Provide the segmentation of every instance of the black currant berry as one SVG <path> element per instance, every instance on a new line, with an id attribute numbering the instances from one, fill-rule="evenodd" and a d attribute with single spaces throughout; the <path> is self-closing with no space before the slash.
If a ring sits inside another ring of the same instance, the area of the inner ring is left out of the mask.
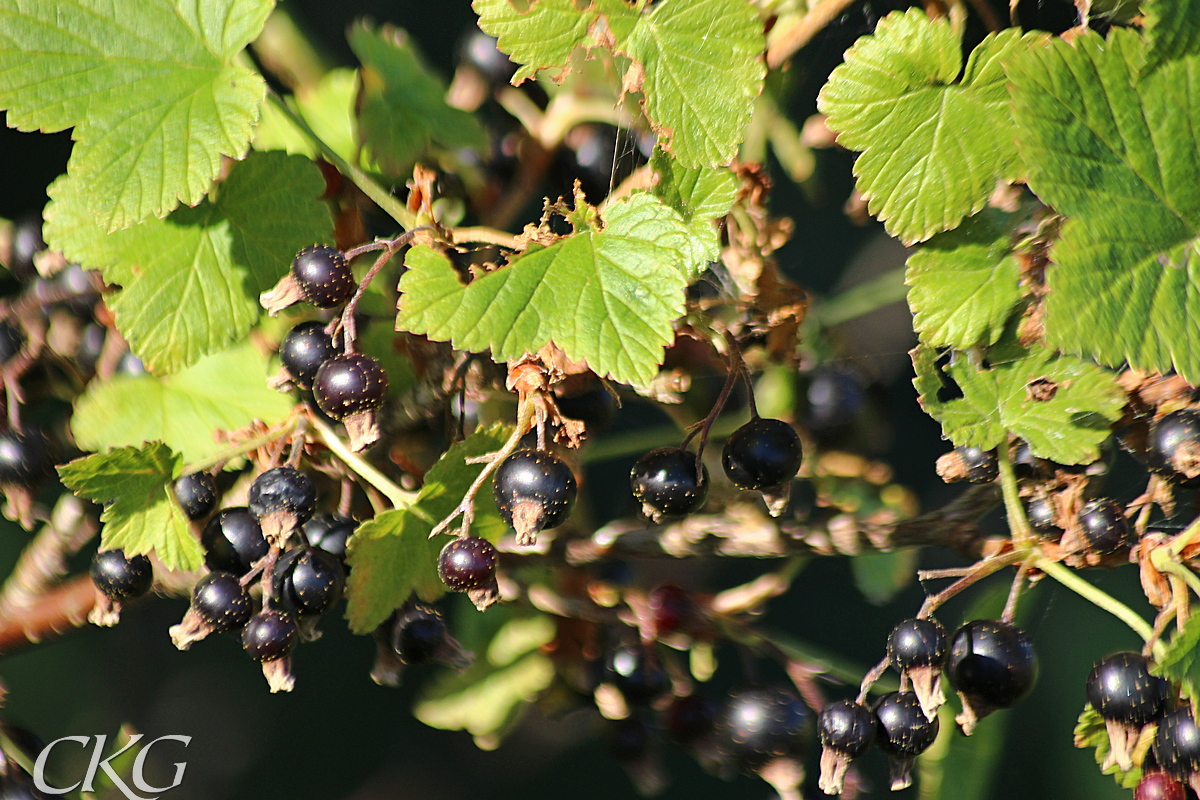
<path id="1" fill-rule="evenodd" d="M 366 355 L 352 353 L 337 356 L 323 363 L 313 380 L 313 394 L 321 410 L 335 419 L 344 419 L 352 414 L 372 410 L 382 405 L 388 391 L 388 381 L 386 373 L 376 360 Z"/>
<path id="2" fill-rule="evenodd" d="M 217 499 L 217 486 L 214 478 L 211 474 L 204 472 L 194 472 L 182 476 L 174 483 L 174 494 L 179 505 L 189 519 L 198 520 L 208 515 L 214 509 Z"/>
<path id="3" fill-rule="evenodd" d="M 579 394 L 555 397 L 556 404 L 563 417 L 583 422 L 589 435 L 594 435 L 605 431 L 616 416 L 617 409 L 616 402 L 605 388 L 597 388 Z"/>
<path id="4" fill-rule="evenodd" d="M 841 794 L 849 762 L 865 753 L 873 742 L 876 730 L 875 716 L 863 705 L 847 700 L 827 704 L 819 714 L 817 723 L 818 739 L 822 747 L 819 787 L 826 794 Z"/>
<path id="5" fill-rule="evenodd" d="M 1157 730 L 1153 745 L 1153 751 L 1158 764 L 1165 772 L 1178 779 L 1187 781 L 1200 770 L 1200 728 L 1193 717 L 1190 707 L 1185 707 L 1169 712 L 1158 721 Z"/>
<path id="6" fill-rule="evenodd" d="M 14 220 L 11 236 L 10 257 L 8 268 L 18 280 L 25 281 L 37 274 L 33 261 L 35 254 L 47 247 L 42 235 L 42 217 L 40 213 L 29 213 Z"/>
<path id="7" fill-rule="evenodd" d="M 665 584 L 656 587 L 648 593 L 647 602 L 656 636 L 666 636 L 689 628 L 695 615 L 695 608 L 691 597 L 684 589 L 672 584 Z"/>
<path id="8" fill-rule="evenodd" d="M 153 570 L 150 560 L 144 555 L 137 555 L 127 558 L 122 550 L 117 549 L 98 551 L 93 559 L 90 571 L 92 581 L 98 589 L 112 601 L 124 601 L 142 596 L 149 591 L 153 582 Z"/>
<path id="9" fill-rule="evenodd" d="M 496 548 L 487 540 L 477 537 L 463 537 L 452 541 L 443 548 L 438 558 L 438 567 L 439 575 L 447 587 L 453 591 L 466 591 L 482 588 L 494 579 L 497 560 Z"/>
<path id="10" fill-rule="evenodd" d="M 228 572 L 238 576 L 246 574 L 257 561 L 268 554 L 269 547 L 257 518 L 245 507 L 234 507 L 222 510 L 207 523 L 201 534 L 201 541 L 206 553 L 205 562 L 210 570 Z"/>
<path id="11" fill-rule="evenodd" d="M 1032 687 L 1037 675 L 1036 656 L 1028 639 L 1022 631 L 1006 623 L 988 620 L 976 620 L 961 626 L 952 639 L 946 673 L 963 700 L 963 712 L 956 718 L 966 735 L 972 733 L 978 720 L 997 709 L 1010 707 L 1023 697 Z"/>
<path id="12" fill-rule="evenodd" d="M 941 625 L 932 619 L 908 619 L 898 624 L 888 636 L 887 649 L 890 666 L 908 677 L 927 717 L 932 718 L 945 700 L 941 687 L 941 674 L 948 650 L 945 632 Z"/>
<path id="13" fill-rule="evenodd" d="M 25 433 L 10 429 L 0 433 L 0 484 L 30 487 L 51 470 L 52 462 L 46 440 L 40 432 L 32 430 Z"/>
<path id="14" fill-rule="evenodd" d="M 796 694 L 789 689 L 780 687 L 743 690 L 731 696 L 718 720 L 717 731 L 718 740 L 724 752 L 739 769 L 752 772 L 757 771 L 776 758 L 789 756 L 801 759 L 811 738 L 812 714 Z"/>
<path id="15" fill-rule="evenodd" d="M 682 516 L 695 512 L 703 505 L 707 495 L 709 480 L 707 470 L 697 459 L 695 455 L 683 449 L 667 447 L 649 451 L 636 462 L 631 471 L 631 484 L 634 497 L 642 503 L 644 514 L 656 521 L 664 516 Z"/>
<path id="16" fill-rule="evenodd" d="M 1102 718 L 1140 725 L 1146 724 L 1160 715 L 1170 695 L 1170 684 L 1165 680 L 1150 673 L 1148 658 L 1135 653 L 1123 652 L 1110 656 L 1096 664 L 1088 677 L 1086 685 L 1088 700 Z"/>
<path id="17" fill-rule="evenodd" d="M 0 321 L 0 364 L 6 363 L 19 353 L 24 345 L 24 336 L 19 328 L 5 321 Z"/>
<path id="18" fill-rule="evenodd" d="M 304 524 L 302 528 L 305 538 L 310 545 L 317 547 L 335 556 L 344 562 L 346 553 L 347 542 L 357 527 L 357 523 L 350 518 L 334 514 L 317 514 Z"/>
<path id="19" fill-rule="evenodd" d="M 315 485 L 309 476 L 290 466 L 281 466 L 262 473 L 252 483 L 249 493 L 249 511 L 258 518 L 268 542 L 279 543 L 288 534 L 311 517 L 315 509 L 316 497 Z"/>
<path id="20" fill-rule="evenodd" d="M 986 450 L 976 447 L 956 447 L 955 449 L 966 468 L 966 480 L 972 483 L 989 483 L 995 480 L 999 474 L 998 460 L 995 450 Z"/>
<path id="21" fill-rule="evenodd" d="M 292 261 L 291 272 L 293 278 L 308 301 L 319 308 L 332 308 L 345 302 L 352 297 L 357 287 L 349 266 L 343 254 L 335 248 L 325 245 L 315 245 L 302 249 Z"/>
<path id="22" fill-rule="evenodd" d="M 1134 800 L 1186 800 L 1187 793 L 1184 786 L 1165 772 L 1158 770 L 1146 770 L 1143 774 L 1135 789 Z"/>
<path id="23" fill-rule="evenodd" d="M 1151 425 L 1147 441 L 1147 455 L 1150 468 L 1175 480 L 1189 485 L 1200 476 L 1200 412 L 1195 409 L 1183 409 L 1163 415 Z"/>
<path id="24" fill-rule="evenodd" d="M 377 663 L 371 676 L 384 685 L 398 685 L 402 666 L 435 662 L 462 671 L 471 665 L 473 658 L 450 634 L 440 614 L 432 608 L 419 604 L 411 604 L 399 610 L 389 622 L 377 632 Z"/>
<path id="25" fill-rule="evenodd" d="M 254 659 L 261 662 L 273 661 L 289 654 L 298 641 L 298 629 L 296 623 L 289 614 L 273 609 L 264 609 L 250 619 L 246 624 L 242 632 L 243 649 Z"/>
<path id="26" fill-rule="evenodd" d="M 754 418 L 739 428 L 726 440 L 722 453 L 722 464 L 727 475 L 736 487 L 749 490 L 762 490 L 778 486 L 794 478 L 799 469 L 802 459 L 801 441 L 794 429 L 788 423 L 775 419 Z"/>
<path id="27" fill-rule="evenodd" d="M 495 501 L 502 517 L 516 531 L 519 544 L 532 544 L 538 531 L 560 525 L 569 515 L 577 494 L 576 480 L 569 466 L 557 456 L 547 451 L 524 449 L 512 453 L 497 467 L 493 479 Z"/>
<path id="28" fill-rule="evenodd" d="M 497 86 L 508 83 L 518 68 L 497 46 L 497 40 L 477 28 L 471 28 L 464 36 L 460 43 L 458 53 L 460 61 L 476 70 L 490 83 Z"/>
<path id="29" fill-rule="evenodd" d="M 242 627 L 247 624 L 253 613 L 253 605 L 248 591 L 241 584 L 237 576 L 227 572 L 212 572 L 197 583 L 193 591 L 192 606 L 213 632 L 223 632 Z"/>
<path id="30" fill-rule="evenodd" d="M 320 366 L 338 354 L 332 338 L 325 330 L 325 324 L 314 320 L 297 324 L 284 338 L 279 349 L 280 360 L 295 386 L 306 389 L 310 388 Z"/>
<path id="31" fill-rule="evenodd" d="M 664 693 L 670 688 L 670 681 L 657 659 L 650 658 L 644 648 L 639 645 L 614 647 L 606 659 L 604 681 L 613 685 L 618 689 L 630 705 L 647 705 Z"/>
<path id="32" fill-rule="evenodd" d="M 1088 551 L 1101 555 L 1109 555 L 1136 543 L 1136 535 L 1129 525 L 1121 505 L 1112 500 L 1103 498 L 1090 501 L 1080 510 L 1078 519 L 1088 546 Z"/>
<path id="33" fill-rule="evenodd" d="M 1026 515 L 1031 528 L 1039 534 L 1054 539 L 1060 538 L 1063 533 L 1062 529 L 1056 525 L 1057 512 L 1052 497 L 1048 495 L 1037 495 L 1030 498 L 1025 505 Z"/>
<path id="34" fill-rule="evenodd" d="M 346 574 L 341 562 L 336 556 L 312 546 L 293 547 L 281 555 L 274 568 L 272 581 L 273 595 L 283 603 L 284 608 L 301 615 L 318 615 L 323 613 L 341 598 Z"/>
<path id="35" fill-rule="evenodd" d="M 891 791 L 897 791 L 911 785 L 910 774 L 914 758 L 930 747 L 936 738 L 940 727 L 936 715 L 931 721 L 925 714 L 914 692 L 893 692 L 881 698 L 873 708 L 877 726 L 877 741 L 879 748 L 887 754 L 891 768 Z"/>
<path id="36" fill-rule="evenodd" d="M 422 613 L 410 614 L 404 619 L 398 620 L 394 630 L 393 641 L 393 649 L 404 664 L 421 664 L 431 661 L 448 637 L 447 629 L 440 615 L 430 610 L 423 610 Z"/>

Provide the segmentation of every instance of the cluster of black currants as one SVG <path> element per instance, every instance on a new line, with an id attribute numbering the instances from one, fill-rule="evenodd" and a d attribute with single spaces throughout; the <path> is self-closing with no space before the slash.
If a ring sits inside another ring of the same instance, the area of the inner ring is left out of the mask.
<path id="1" fill-rule="evenodd" d="M 998 709 L 1009 708 L 1029 692 L 1037 675 L 1037 662 L 1031 643 L 1021 630 L 1005 622 L 978 619 L 962 625 L 949 640 L 940 624 L 929 618 L 914 618 L 899 623 L 888 637 L 886 663 L 902 675 L 901 690 L 885 695 L 867 709 L 861 696 L 858 701 L 843 700 L 825 706 L 818 717 L 818 734 L 822 747 L 820 789 L 827 794 L 840 794 L 850 761 L 866 752 L 873 743 L 889 757 L 892 791 L 910 786 L 913 760 L 932 745 L 939 731 L 938 709 L 946 700 L 940 684 L 944 672 L 962 701 L 962 712 L 955 718 L 963 733 L 970 736 L 979 720 Z"/>
<path id="2" fill-rule="evenodd" d="M 1109 744 L 1108 754 L 1102 767 L 1106 770 L 1114 765 L 1123 772 L 1133 769 L 1138 742 L 1149 726 L 1156 726 L 1151 751 L 1144 754 L 1141 778 L 1135 792 L 1135 800 L 1183 800 L 1186 794 L 1184 784 L 1189 784 L 1194 791 L 1200 788 L 1200 729 L 1190 703 L 1179 700 L 1170 682 L 1151 673 L 1149 659 L 1139 654 L 1122 651 L 1106 658 L 1096 664 L 1087 679 L 1086 687 L 1088 702 L 1105 723 Z"/>
<path id="3" fill-rule="evenodd" d="M 388 377 L 379 362 L 370 356 L 352 351 L 340 352 L 327 325 L 316 320 L 297 324 L 283 339 L 279 352 L 284 372 L 274 383 L 281 388 L 293 386 L 311 390 L 318 406 L 325 414 L 346 424 L 353 450 L 361 450 L 378 440 L 380 434 L 374 413 L 384 402 L 388 389 Z M 349 302 L 358 288 L 345 255 L 331 246 L 316 245 L 302 249 L 293 260 L 290 271 L 275 288 L 261 297 L 263 305 L 273 312 L 303 300 L 321 309 L 331 309 Z"/>
<path id="4" fill-rule="evenodd" d="M 790 425 L 780 420 L 755 417 L 736 430 L 725 442 L 722 453 L 722 465 L 727 476 L 737 488 L 762 492 L 773 515 L 781 512 L 789 495 L 790 482 L 798 473 L 803 457 L 800 437 Z M 650 451 L 637 460 L 631 471 L 631 489 L 647 517 L 656 522 L 666 517 L 686 516 L 699 510 L 707 499 L 709 476 L 699 454 L 693 454 L 684 447 L 665 447 Z"/>
<path id="5" fill-rule="evenodd" d="M 240 630 L 244 650 L 260 663 L 272 691 L 290 691 L 294 685 L 289 656 L 299 642 L 316 640 L 320 635 L 316 621 L 340 599 L 344 585 L 346 542 L 356 526 L 352 520 L 332 514 L 315 514 L 316 493 L 312 478 L 289 465 L 261 472 L 250 486 L 249 506 L 224 508 L 210 517 L 200 533 L 208 572 L 194 587 L 189 608 L 180 624 L 171 628 L 172 641 L 183 650 L 212 633 Z M 175 486 L 176 496 L 186 515 L 198 524 L 213 512 L 217 503 L 216 486 L 211 474 L 195 473 L 181 477 Z"/>

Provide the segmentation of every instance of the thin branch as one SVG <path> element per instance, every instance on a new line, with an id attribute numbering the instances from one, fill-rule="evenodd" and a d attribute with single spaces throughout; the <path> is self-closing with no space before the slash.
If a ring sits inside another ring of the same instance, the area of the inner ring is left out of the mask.
<path id="1" fill-rule="evenodd" d="M 80 575 L 40 595 L 34 603 L 16 613 L 0 613 L 0 654 L 6 654 L 20 647 L 37 643 L 43 640 L 83 626 L 95 602 L 96 591 L 89 575 Z"/>

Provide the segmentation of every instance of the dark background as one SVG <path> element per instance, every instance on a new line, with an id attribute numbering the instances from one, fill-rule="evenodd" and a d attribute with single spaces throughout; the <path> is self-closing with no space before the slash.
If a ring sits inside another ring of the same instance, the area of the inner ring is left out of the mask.
<path id="1" fill-rule="evenodd" d="M 595 712 L 550 721 L 535 712 L 495 753 L 476 750 L 467 734 L 430 729 L 413 720 L 409 710 L 422 670 L 411 671 L 402 690 L 384 689 L 368 680 L 374 645 L 368 638 L 350 636 L 337 616 L 324 622 L 325 638 L 296 655 L 297 691 L 271 696 L 256 665 L 246 659 L 235 637 L 215 637 L 182 654 L 171 645 L 166 632 L 187 608 L 182 600 L 155 599 L 132 607 L 116 629 L 87 628 L 0 661 L 0 673 L 10 692 L 3 716 L 49 740 L 66 735 L 110 733 L 127 721 L 151 738 L 166 734 L 191 734 L 184 785 L 166 795 L 171 798 L 535 798 L 569 796 L 575 800 L 634 795 L 630 782 L 605 753 Z M 1129 796 L 1095 768 L 1091 753 L 1071 747 L 1071 730 L 1084 701 L 1083 681 L 1093 661 L 1113 650 L 1138 647 L 1136 637 L 1107 615 L 1056 586 L 1042 586 L 1023 601 L 1026 624 L 1040 656 L 1041 674 L 1037 689 L 1021 705 L 982 724 L 1007 725 L 1006 746 L 991 798 L 1096 798 Z M 796 235 L 779 257 L 792 278 L 822 295 L 845 283 L 846 272 L 867 276 L 902 265 L 904 251 L 884 245 L 881 226 L 856 227 L 842 212 L 852 181 L 848 154 L 822 150 L 817 166 L 822 198 L 813 202 L 782 178 L 773 199 L 776 212 L 796 220 Z M 925 507 L 937 506 L 959 490 L 943 485 L 933 472 L 934 458 L 946 449 L 937 425 L 917 408 L 905 354 L 912 334 L 906 310 L 900 306 L 848 323 L 845 363 L 879 379 L 891 440 L 885 456 L 895 467 L 898 481 L 916 489 Z M 882 609 L 867 604 L 855 589 L 845 559 L 818 559 L 807 567 L 788 596 L 772 603 L 768 622 L 865 666 L 879 659 L 888 630 L 917 609 L 922 594 L 914 586 Z M 341 33 L 353 17 L 368 16 L 405 27 L 444 76 L 452 72 L 457 39 L 475 20 L 464 0 L 435 4 L 365 0 L 346 5 L 307 0 L 288 5 L 337 63 L 354 63 Z M 39 213 L 47 184 L 63 171 L 70 151 L 69 134 L 22 134 L 0 126 L 0 218 Z M 889 8 L 859 3 L 812 45 L 790 109 L 798 123 L 815 110 L 815 93 L 846 47 Z M 768 785 L 743 777 L 728 785 L 702 773 L 688 757 L 668 748 L 666 754 L 673 781 L 664 798 L 771 796 Z M 1144 610 L 1134 569 L 1093 576 L 1101 586 Z M 592 487 L 619 493 L 631 458 L 595 465 Z M 766 565 L 724 564 L 704 579 L 711 590 L 737 584 Z M 13 562 L 29 535 L 8 523 L 0 532 L 0 564 Z M 741 679 L 735 652 L 721 648 L 714 692 Z M 1122 501 L 1136 493 L 1137 472 L 1119 462 L 1111 484 Z M 886 784 L 883 758 L 875 752 L 863 760 L 879 793 Z M 942 621 L 955 624 L 974 595 L 950 603 Z M 697 566 L 666 566 L 671 579 L 693 580 Z M 947 553 L 923 553 L 924 566 L 956 563 Z M 661 565 L 632 564 L 636 575 L 657 579 Z M 851 690 L 833 688 L 831 696 L 850 696 Z"/>

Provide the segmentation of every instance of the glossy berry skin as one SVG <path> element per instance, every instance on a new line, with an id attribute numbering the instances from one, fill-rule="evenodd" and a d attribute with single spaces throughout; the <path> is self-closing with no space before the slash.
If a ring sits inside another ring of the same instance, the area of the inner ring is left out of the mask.
<path id="1" fill-rule="evenodd" d="M 717 735 L 720 747 L 740 770 L 753 771 L 762 767 L 775 758 L 786 756 L 802 757 L 811 738 L 812 714 L 795 693 L 783 686 L 745 690 L 732 695 L 718 720 Z"/>
<path id="2" fill-rule="evenodd" d="M 301 388 L 310 388 L 318 370 L 325 361 L 335 357 L 338 353 L 331 336 L 325 332 L 325 323 L 314 321 L 301 322 L 290 330 L 281 343 L 279 351 L 280 360 L 295 384 Z"/>
<path id="3" fill-rule="evenodd" d="M 589 434 L 597 434 L 607 429 L 617 414 L 616 402 L 605 388 L 597 388 L 575 395 L 556 397 L 556 404 L 563 417 L 583 422 Z"/>
<path id="4" fill-rule="evenodd" d="M 253 605 L 249 593 L 240 583 L 236 575 L 226 572 L 212 572 L 197 583 L 193 591 L 192 606 L 214 632 L 222 632 L 244 627 L 253 615 Z"/>
<path id="5" fill-rule="evenodd" d="M 344 562 L 346 553 L 347 542 L 357 527 L 357 523 L 349 518 L 334 514 L 317 514 L 304 524 L 302 529 L 306 539 L 309 544 L 333 555 Z"/>
<path id="6" fill-rule="evenodd" d="M 863 705 L 847 700 L 829 703 L 818 716 L 817 727 L 819 741 L 822 746 L 843 754 L 851 758 L 856 758 L 865 753 L 874 740 L 876 729 L 875 715 Z"/>
<path id="7" fill-rule="evenodd" d="M 1033 686 L 1037 673 L 1036 656 L 1028 639 L 1022 631 L 1006 623 L 988 620 L 976 620 L 961 626 L 952 639 L 946 673 L 954 687 L 961 693 L 981 700 L 993 708 L 1008 708 L 1022 698 Z"/>
<path id="8" fill-rule="evenodd" d="M 210 570 L 228 572 L 238 576 L 246 574 L 257 561 L 268 554 L 269 548 L 257 519 L 246 506 L 223 509 L 207 523 L 201 535 L 201 541 L 206 553 L 205 562 Z"/>
<path id="9" fill-rule="evenodd" d="M 393 633 L 392 646 L 402 662 L 406 664 L 420 664 L 429 662 L 447 639 L 448 631 L 440 615 L 433 611 L 417 608 L 402 616 L 397 622 Z"/>
<path id="10" fill-rule="evenodd" d="M 722 464 L 727 476 L 739 488 L 750 490 L 762 490 L 778 486 L 794 478 L 802 462 L 802 450 L 799 436 L 789 424 L 780 420 L 755 418 L 739 428 L 726 440 L 722 453 Z"/>
<path id="11" fill-rule="evenodd" d="M 31 431 L 24 433 L 10 429 L 0 433 L 0 484 L 7 484 L 30 487 L 51 470 L 52 465 L 46 440 L 39 431 Z"/>
<path id="12" fill-rule="evenodd" d="M 459 45 L 459 57 L 461 62 L 473 68 L 494 85 L 507 84 L 518 68 L 498 47 L 496 39 L 473 27 L 464 36 Z"/>
<path id="13" fill-rule="evenodd" d="M 528 501 L 537 509 L 534 531 L 556 527 L 566 520 L 573 506 L 577 493 L 577 483 L 569 466 L 560 458 L 549 452 L 523 448 L 511 454 L 496 469 L 493 479 L 495 501 L 502 517 L 509 526 L 514 527 L 514 512 L 519 502 Z"/>
<path id="14" fill-rule="evenodd" d="M 311 545 L 292 548 L 279 557 L 273 572 L 273 593 L 283 604 L 284 608 L 301 615 L 318 615 L 326 611 L 341 598 L 345 580 L 345 571 L 339 558 Z"/>
<path id="15" fill-rule="evenodd" d="M 1200 729 L 1192 715 L 1190 708 L 1185 707 L 1169 712 L 1159 720 L 1153 746 L 1155 758 L 1162 769 L 1172 776 L 1185 780 L 1192 774 L 1200 770 Z"/>
<path id="16" fill-rule="evenodd" d="M 701 463 L 697 472 L 697 456 L 683 449 L 666 447 L 653 450 L 644 455 L 636 462 L 631 471 L 631 484 L 634 497 L 659 515 L 682 516 L 695 512 L 702 507 L 707 496 L 709 482 L 707 470 Z"/>
<path id="17" fill-rule="evenodd" d="M 1078 518 L 1090 551 L 1102 555 L 1109 555 L 1135 543 L 1135 533 L 1130 527 L 1121 506 L 1113 500 L 1107 499 L 1090 500 L 1080 511 Z"/>
<path id="18" fill-rule="evenodd" d="M 670 680 L 656 659 L 651 659 L 640 645 L 633 646 L 618 646 L 609 653 L 605 666 L 605 681 L 614 685 L 631 705 L 646 705 L 666 692 L 670 685 Z"/>
<path id="19" fill-rule="evenodd" d="M 648 593 L 647 601 L 656 636 L 669 635 L 688 628 L 695 613 L 694 605 L 691 598 L 685 590 L 673 584 L 665 584 L 656 587 Z"/>
<path id="20" fill-rule="evenodd" d="M 1106 719 L 1141 726 L 1151 721 L 1160 715 L 1170 695 L 1170 684 L 1165 680 L 1150 673 L 1148 659 L 1136 653 L 1122 652 L 1108 657 L 1096 664 L 1087 679 L 1086 687 L 1088 700 L 1099 714 Z"/>
<path id="21" fill-rule="evenodd" d="M 325 245 L 315 245 L 302 249 L 292 261 L 291 272 L 293 278 L 308 301 L 319 308 L 332 308 L 345 302 L 352 297 L 357 287 L 349 266 L 343 254 L 335 248 Z"/>
<path id="22" fill-rule="evenodd" d="M 196 472 L 181 476 L 174 484 L 174 495 L 180 507 L 189 519 L 196 520 L 204 518 L 214 509 L 217 499 L 217 486 L 215 480 L 211 474 L 203 472 Z"/>
<path id="23" fill-rule="evenodd" d="M 382 405 L 388 391 L 388 381 L 386 373 L 376 360 L 366 355 L 353 353 L 340 355 L 328 360 L 319 369 L 313 380 L 313 393 L 319 407 L 329 416 L 340 420 L 356 413 L 372 410 Z"/>
<path id="24" fill-rule="evenodd" d="M 1134 792 L 1134 800 L 1186 800 L 1187 793 L 1184 786 L 1165 772 L 1158 770 L 1146 770 L 1143 774 Z"/>
<path id="25" fill-rule="evenodd" d="M 955 451 L 959 456 L 966 470 L 966 478 L 968 482 L 980 484 L 993 482 L 999 476 L 999 470 L 997 456 L 994 450 L 986 450 L 976 447 L 956 447 Z"/>
<path id="26" fill-rule="evenodd" d="M 930 666 L 940 666 L 945 660 L 947 652 L 947 644 L 945 632 L 941 625 L 932 619 L 914 619 L 903 620 L 892 630 L 887 641 L 887 650 L 890 666 L 899 671 L 905 671 L 915 667 Z"/>
<path id="27" fill-rule="evenodd" d="M 926 717 L 914 692 L 893 692 L 881 698 L 874 707 L 877 730 L 876 742 L 881 750 L 891 755 L 913 757 L 923 752 L 933 744 L 939 730 L 939 719 L 935 716 L 932 722 Z"/>
<path id="28" fill-rule="evenodd" d="M 97 552 L 91 564 L 90 572 L 92 580 L 96 587 L 110 599 L 114 601 L 123 601 L 143 596 L 149 591 L 153 582 L 153 570 L 150 560 L 144 555 L 137 555 L 127 558 L 121 549 L 111 549 Z"/>
<path id="29" fill-rule="evenodd" d="M 298 629 L 296 623 L 289 614 L 274 609 L 264 609 L 250 619 L 245 626 L 242 633 L 243 648 L 251 658 L 261 662 L 273 661 L 288 655 L 295 646 L 298 638 Z"/>
<path id="30" fill-rule="evenodd" d="M 251 485 L 249 493 L 249 511 L 261 520 L 271 513 L 284 512 L 295 515 L 298 523 L 302 523 L 311 517 L 315 508 L 316 498 L 315 485 L 309 476 L 290 466 L 283 466 L 261 473 Z"/>
<path id="31" fill-rule="evenodd" d="M 1163 415 L 1151 425 L 1147 440 L 1147 455 L 1150 468 L 1177 481 L 1190 485 L 1200 476 L 1200 412 L 1195 409 L 1183 409 Z"/>
<path id="32" fill-rule="evenodd" d="M 438 564 L 439 575 L 447 587 L 453 591 L 468 591 L 484 587 L 494 578 L 497 560 L 496 548 L 487 540 L 477 537 L 464 537 L 455 540 L 446 545 L 439 555 Z"/>
<path id="33" fill-rule="evenodd" d="M 1062 536 L 1063 531 L 1055 524 L 1056 512 L 1052 499 L 1048 496 L 1036 496 L 1029 499 L 1025 505 L 1026 515 L 1031 528 L 1038 533 L 1056 539 Z"/>

